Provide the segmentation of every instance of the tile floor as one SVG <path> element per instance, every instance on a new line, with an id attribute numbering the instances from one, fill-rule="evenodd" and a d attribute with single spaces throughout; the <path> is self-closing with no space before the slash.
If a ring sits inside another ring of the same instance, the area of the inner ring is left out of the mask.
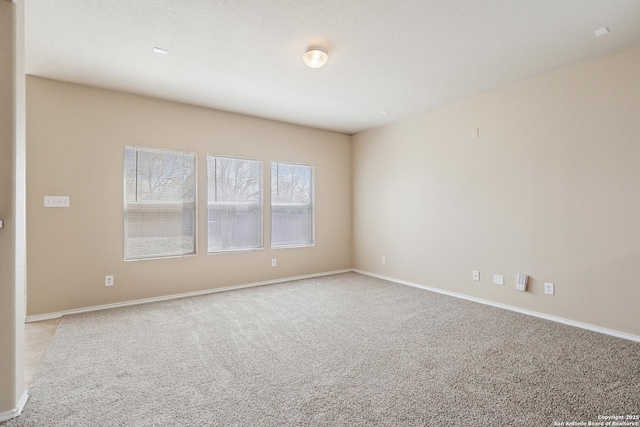
<path id="1" fill-rule="evenodd" d="M 28 323 L 25 324 L 25 384 L 28 389 L 34 375 L 42 360 L 50 342 L 62 318 L 58 318 L 44 321 Z"/>

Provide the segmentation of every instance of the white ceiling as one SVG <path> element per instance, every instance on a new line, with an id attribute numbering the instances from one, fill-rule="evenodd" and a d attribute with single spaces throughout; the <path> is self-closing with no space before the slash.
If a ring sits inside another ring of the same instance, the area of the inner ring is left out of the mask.
<path id="1" fill-rule="evenodd" d="M 352 134 L 376 127 L 630 45 L 640 43 L 640 0 L 201 0 L 26 0 L 26 69 L 28 74 L 173 100 L 186 103 Z M 301 60 L 306 46 L 321 43 L 329 48 L 329 61 L 323 69 L 309 69 Z M 611 33 L 597 38 L 593 30 L 606 26 Z M 153 53 L 153 46 L 167 49 L 168 55 Z"/>

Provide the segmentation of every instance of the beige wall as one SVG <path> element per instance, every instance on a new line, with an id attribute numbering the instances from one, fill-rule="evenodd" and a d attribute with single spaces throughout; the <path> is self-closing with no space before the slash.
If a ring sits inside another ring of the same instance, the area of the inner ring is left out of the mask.
<path id="1" fill-rule="evenodd" d="M 386 127 L 356 135 L 353 140 L 354 220 L 354 268 L 640 336 L 638 265 L 640 259 L 640 45 L 636 47 L 473 98 Z M 514 289 L 517 271 L 531 275 L 528 293 L 519 292 Z M 556 296 L 543 295 L 543 282 L 555 282 Z M 492 284 L 493 274 L 505 274 L 505 287 Z M 481 282 L 471 281 L 472 269 L 481 271 Z M 472 138 L 473 128 L 479 128 L 479 138 Z M 380 264 L 384 254 L 387 264 Z"/>
<path id="2" fill-rule="evenodd" d="M 105 304 L 351 268 L 351 138 L 345 135 L 148 98 L 27 76 L 27 128 L 28 316 Z M 192 151 L 197 153 L 199 209 L 199 252 L 197 256 L 171 259 L 123 262 L 123 158 L 125 144 Z M 252 252 L 207 255 L 206 226 L 206 157 L 207 153 L 260 159 L 264 161 L 265 250 Z M 307 163 L 315 167 L 316 203 L 316 246 L 307 248 L 270 250 L 269 236 L 269 162 L 274 160 Z M 70 195 L 70 208 L 43 208 L 44 195 Z M 115 287 L 104 287 L 104 275 L 115 275 Z M 277 267 L 271 267 L 271 258 L 277 258 Z"/>
<path id="3" fill-rule="evenodd" d="M 4 219 L 4 228 L 0 229 L 0 421 L 14 415 L 24 390 L 23 372 L 24 294 L 24 247 L 25 243 L 24 224 L 24 121 L 23 34 L 23 2 L 15 4 L 5 1 L 0 1 L 0 219 Z"/>

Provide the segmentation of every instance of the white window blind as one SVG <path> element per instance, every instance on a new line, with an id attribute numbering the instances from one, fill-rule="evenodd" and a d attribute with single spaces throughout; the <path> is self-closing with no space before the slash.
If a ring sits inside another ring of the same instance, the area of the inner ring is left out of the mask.
<path id="1" fill-rule="evenodd" d="M 263 247 L 262 238 L 262 161 L 216 156 L 207 157 L 208 169 L 208 253 L 259 249 Z"/>
<path id="2" fill-rule="evenodd" d="M 196 253 L 196 154 L 158 149 L 125 146 L 124 189 L 124 259 L 129 260 L 182 256 Z"/>
<path id="3" fill-rule="evenodd" d="M 286 163 L 274 162 L 271 165 L 271 248 L 281 247 L 310 246 L 315 244 L 314 229 L 313 180 L 313 166 Z"/>

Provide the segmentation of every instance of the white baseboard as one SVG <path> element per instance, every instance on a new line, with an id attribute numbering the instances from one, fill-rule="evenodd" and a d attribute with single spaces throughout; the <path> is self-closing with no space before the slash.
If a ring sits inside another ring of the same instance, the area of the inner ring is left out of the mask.
<path id="1" fill-rule="evenodd" d="M 19 416 L 22 412 L 29 398 L 28 391 L 25 390 L 22 395 L 20 399 L 16 408 L 10 411 L 0 413 L 0 423 L 7 421 L 11 419 Z"/>
<path id="2" fill-rule="evenodd" d="M 548 320 L 612 336 L 640 343 L 640 336 L 626 333 L 576 321 L 516 307 L 432 287 L 356 269 L 345 269 L 333 271 L 251 283 L 211 289 L 200 291 L 122 302 L 62 311 L 29 316 L 25 318 L 25 322 L 34 322 L 58 318 L 69 315 L 149 303 L 202 295 L 273 284 L 350 272 L 354 272 L 385 280 L 442 294 L 523 314 Z"/>
<path id="3" fill-rule="evenodd" d="M 568 319 L 537 312 L 478 298 L 427 286 L 415 283 L 373 273 L 356 269 L 353 269 L 354 272 L 378 278 L 400 284 L 418 288 L 450 296 L 511 311 L 560 323 L 604 334 L 636 342 L 640 342 L 640 336 L 630 334 L 580 322 L 575 321 Z"/>
<path id="4" fill-rule="evenodd" d="M 341 270 L 298 276 L 271 280 L 246 284 L 236 285 L 199 291 L 164 296 L 135 300 L 122 302 L 61 311 L 57 312 L 26 316 L 25 321 L 27 323 L 60 318 L 66 315 L 70 315 L 122 307 L 171 300 L 176 299 L 203 295 L 240 289 L 267 285 L 287 282 L 350 272 L 354 270 L 348 269 Z"/>

